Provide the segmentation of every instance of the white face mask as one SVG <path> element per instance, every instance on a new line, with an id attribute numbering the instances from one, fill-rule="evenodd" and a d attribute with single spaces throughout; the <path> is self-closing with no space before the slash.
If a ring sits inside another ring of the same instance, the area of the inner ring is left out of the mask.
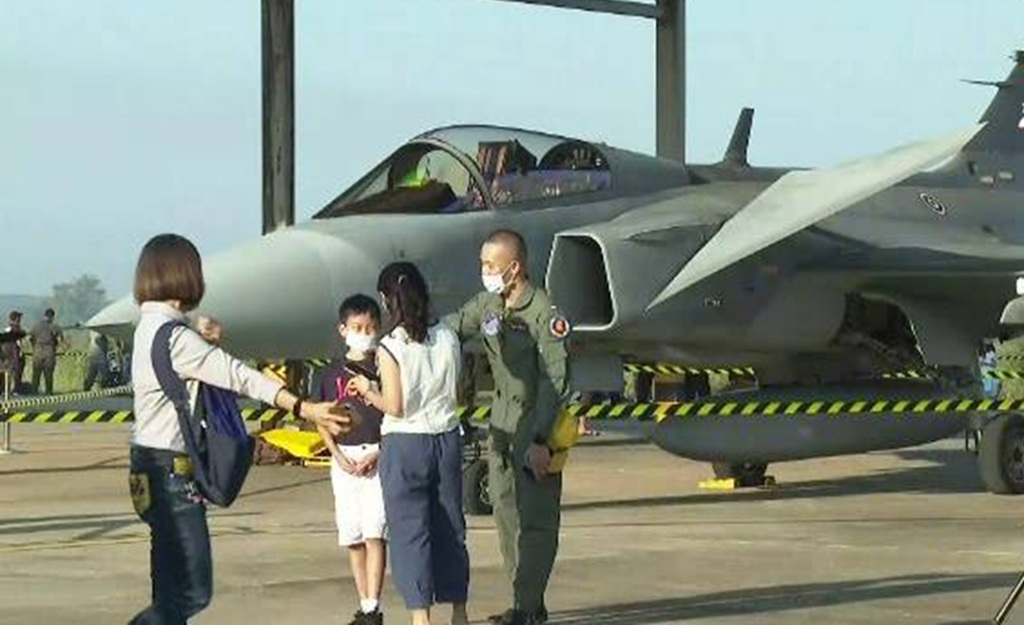
<path id="1" fill-rule="evenodd" d="M 373 350 L 376 344 L 376 340 L 374 336 L 370 335 L 352 332 L 348 332 L 344 339 L 349 349 L 358 352 L 367 352 Z"/>
<path id="2" fill-rule="evenodd" d="M 482 274 L 482 282 L 485 290 L 493 294 L 500 295 L 505 291 L 508 285 L 506 283 L 504 277 L 511 267 L 511 263 L 505 270 L 497 274 Z"/>

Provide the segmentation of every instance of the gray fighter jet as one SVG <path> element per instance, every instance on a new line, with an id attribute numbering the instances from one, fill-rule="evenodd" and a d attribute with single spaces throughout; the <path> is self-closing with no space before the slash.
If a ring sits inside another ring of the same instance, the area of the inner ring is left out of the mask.
<path id="1" fill-rule="evenodd" d="M 574 325 L 572 348 L 577 389 L 609 389 L 621 383 L 621 361 L 667 361 L 697 366 L 752 365 L 760 384 L 738 400 L 969 397 L 979 394 L 978 346 L 1000 332 L 1000 313 L 1021 290 L 1016 280 L 1024 268 L 1024 186 L 1024 53 L 1018 53 L 1008 79 L 990 84 L 998 91 L 980 123 L 939 139 L 920 142 L 832 168 L 809 170 L 752 167 L 746 157 L 753 112 L 745 109 L 721 163 L 693 166 L 571 138 L 497 127 L 461 126 L 430 131 L 409 141 L 305 223 L 264 236 L 207 261 L 208 295 L 202 310 L 224 321 L 229 349 L 248 357 L 301 359 L 328 356 L 335 346 L 335 311 L 340 298 L 355 292 L 373 293 L 378 269 L 397 258 L 418 262 L 431 282 L 438 314 L 451 311 L 480 290 L 477 253 L 480 240 L 497 227 L 522 231 L 531 249 L 531 269 Z M 909 415 L 885 412 L 869 415 L 731 416 L 663 419 L 654 430 L 654 441 L 673 454 L 716 463 L 721 472 L 746 479 L 760 477 L 770 462 L 908 446 L 939 439 L 966 428 L 980 433 L 980 465 L 987 487 L 996 492 L 1024 492 L 1024 420 L 1012 414 L 993 419 L 940 412 Z M 138 313 L 128 297 L 96 315 L 89 326 L 124 336 Z M 909 369 L 932 371 L 931 380 L 882 379 L 883 374 Z M 1023 303 L 1008 308 L 1006 321 L 1024 324 Z"/>

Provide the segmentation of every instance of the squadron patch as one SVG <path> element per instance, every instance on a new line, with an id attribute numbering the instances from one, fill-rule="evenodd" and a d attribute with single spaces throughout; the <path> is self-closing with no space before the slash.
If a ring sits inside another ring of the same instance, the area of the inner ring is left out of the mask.
<path id="1" fill-rule="evenodd" d="M 141 517 L 150 509 L 152 502 L 149 476 L 145 474 L 130 473 L 129 478 L 129 489 L 134 508 L 137 514 Z"/>
<path id="2" fill-rule="evenodd" d="M 481 324 L 481 330 L 484 335 L 492 337 L 498 335 L 501 328 L 501 319 L 497 314 L 492 311 L 485 315 Z"/>
<path id="3" fill-rule="evenodd" d="M 563 339 L 567 337 L 571 331 L 571 327 L 567 319 L 559 314 L 555 314 L 552 318 L 549 327 L 552 336 L 558 339 Z"/>

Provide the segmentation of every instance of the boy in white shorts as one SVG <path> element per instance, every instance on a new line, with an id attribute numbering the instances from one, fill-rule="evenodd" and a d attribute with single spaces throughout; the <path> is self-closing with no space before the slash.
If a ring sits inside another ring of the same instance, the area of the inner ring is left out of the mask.
<path id="1" fill-rule="evenodd" d="M 382 491 L 377 466 L 380 450 L 382 413 L 353 396 L 349 397 L 346 390 L 349 379 L 358 375 L 377 375 L 374 352 L 380 320 L 380 309 L 375 300 L 365 295 L 353 295 L 342 302 L 339 311 L 339 332 L 348 347 L 345 357 L 331 362 L 314 382 L 313 391 L 316 401 L 341 401 L 353 418 L 352 431 L 336 439 L 324 431 L 320 432 L 334 459 L 331 466 L 331 479 L 334 496 L 339 545 L 348 548 L 350 566 L 360 598 L 360 608 L 348 625 L 382 625 L 383 617 L 379 601 L 385 573 L 386 553 L 386 525 Z"/>

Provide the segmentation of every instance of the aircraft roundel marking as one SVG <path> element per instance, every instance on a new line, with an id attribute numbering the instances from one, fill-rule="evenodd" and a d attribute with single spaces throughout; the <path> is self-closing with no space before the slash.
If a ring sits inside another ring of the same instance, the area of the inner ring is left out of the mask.
<path id="1" fill-rule="evenodd" d="M 921 193 L 919 196 L 920 201 L 930 208 L 934 213 L 940 216 L 945 216 L 948 212 L 948 208 L 933 195 L 926 193 Z"/>

